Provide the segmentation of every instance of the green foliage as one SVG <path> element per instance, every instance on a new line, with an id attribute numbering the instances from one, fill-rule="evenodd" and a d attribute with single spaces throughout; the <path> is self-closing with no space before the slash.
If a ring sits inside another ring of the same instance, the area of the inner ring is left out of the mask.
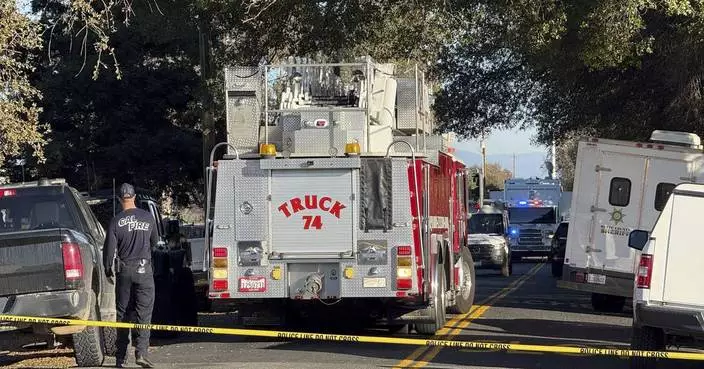
<path id="1" fill-rule="evenodd" d="M 36 60 L 33 53 L 41 47 L 40 28 L 26 16 L 17 11 L 15 0 L 0 0 L 0 87 L 0 134 L 0 165 L 9 157 L 18 156 L 28 149 L 32 152 L 37 159 L 43 159 L 43 146 L 45 142 L 42 135 L 47 128 L 40 124 L 38 118 L 40 110 L 37 104 L 41 97 L 40 93 L 30 82 L 29 77 L 34 68 Z"/>

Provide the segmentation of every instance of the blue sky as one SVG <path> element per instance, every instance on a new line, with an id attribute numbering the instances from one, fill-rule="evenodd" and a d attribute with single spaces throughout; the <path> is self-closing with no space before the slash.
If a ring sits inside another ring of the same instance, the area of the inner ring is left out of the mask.
<path id="1" fill-rule="evenodd" d="M 502 131 L 496 131 L 490 134 L 486 141 L 486 147 L 487 155 L 504 154 L 520 154 L 541 152 L 545 152 L 546 147 L 542 146 L 537 146 L 531 145 L 531 138 L 536 134 L 536 129 L 532 128 L 524 131 L 517 129 Z M 455 143 L 455 147 L 459 150 L 463 150 L 471 152 L 480 153 L 480 146 L 478 138 L 477 140 L 463 141 Z"/>

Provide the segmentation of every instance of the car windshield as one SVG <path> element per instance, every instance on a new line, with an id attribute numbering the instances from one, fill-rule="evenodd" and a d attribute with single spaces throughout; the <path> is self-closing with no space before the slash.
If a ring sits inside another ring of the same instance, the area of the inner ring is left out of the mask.
<path id="1" fill-rule="evenodd" d="M 473 214 L 469 220 L 469 234 L 504 234 L 503 225 L 503 218 L 501 214 Z"/>
<path id="2" fill-rule="evenodd" d="M 548 207 L 540 208 L 542 207 L 528 207 L 524 208 L 508 208 L 509 218 L 509 222 L 513 224 L 531 223 L 532 224 L 552 224 L 556 223 L 556 213 L 554 208 Z"/>
<path id="3" fill-rule="evenodd" d="M 70 192 L 63 187 L 29 187 L 13 189 L 0 189 L 0 233 L 4 233 L 40 229 L 63 228 L 78 229 L 78 211 L 72 199 Z"/>

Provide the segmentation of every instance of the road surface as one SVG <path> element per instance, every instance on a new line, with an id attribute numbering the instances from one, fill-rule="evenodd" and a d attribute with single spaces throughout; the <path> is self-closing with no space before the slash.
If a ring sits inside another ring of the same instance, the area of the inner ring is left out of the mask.
<path id="1" fill-rule="evenodd" d="M 434 348 L 391 345 L 324 342 L 282 341 L 278 340 L 228 336 L 189 335 L 169 340 L 161 339 L 153 340 L 151 358 L 163 368 L 387 368 L 399 367 L 434 368 L 546 368 L 594 369 L 628 368 L 628 360 L 624 358 L 588 357 L 560 354 L 481 351 L 450 348 Z M 488 342 L 628 348 L 630 333 L 630 307 L 622 314 L 596 314 L 591 311 L 589 295 L 558 289 L 546 263 L 519 263 L 514 265 L 514 275 L 505 278 L 492 271 L 477 271 L 477 291 L 474 310 L 464 319 L 452 318 L 441 333 L 453 340 L 474 340 Z M 21 368 L 38 367 L 44 363 L 49 367 L 64 368 L 73 365 L 70 349 L 47 352 L 25 350 L 0 356 L 0 365 Z M 201 315 L 201 326 L 229 326 L 232 316 L 222 313 Z M 683 369 L 696 367 L 698 363 L 669 361 L 659 368 Z M 368 335 L 386 335 L 382 330 L 367 330 L 353 332 Z M 31 360 L 19 360 L 18 354 L 25 354 Z M 398 333 L 399 337 L 418 337 Z M 105 365 L 115 364 L 111 357 Z"/>

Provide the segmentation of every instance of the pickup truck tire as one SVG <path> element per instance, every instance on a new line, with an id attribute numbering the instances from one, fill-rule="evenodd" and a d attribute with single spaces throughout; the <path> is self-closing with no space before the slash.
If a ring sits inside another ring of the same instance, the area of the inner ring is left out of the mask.
<path id="1" fill-rule="evenodd" d="M 437 288 L 434 294 L 432 303 L 428 308 L 433 316 L 435 321 L 431 323 L 419 323 L 415 324 L 416 330 L 419 334 L 426 335 L 433 335 L 445 325 L 446 321 L 446 305 L 445 307 L 446 299 L 446 278 L 444 264 L 437 264 L 437 269 L 435 275 L 438 281 Z"/>
<path id="2" fill-rule="evenodd" d="M 459 290 L 455 297 L 455 305 L 448 308 L 450 313 L 457 314 L 467 314 L 472 308 L 475 296 L 476 283 L 475 282 L 475 272 L 473 260 L 468 248 L 462 246 L 460 253 L 460 269 L 459 274 L 462 279 L 460 283 Z"/>
<path id="3" fill-rule="evenodd" d="M 510 260 L 506 260 L 501 270 L 501 275 L 505 277 L 509 277 L 512 273 L 512 261 Z"/>
<path id="4" fill-rule="evenodd" d="M 104 359 L 104 350 L 102 333 L 100 327 L 94 327 L 88 326 L 81 332 L 73 334 L 73 342 L 75 359 L 78 367 L 97 367 L 102 366 Z M 91 308 L 88 320 L 94 321 L 99 319 L 97 312 L 97 306 L 94 304 Z M 97 301 L 94 293 L 91 301 Z"/>
<path id="5" fill-rule="evenodd" d="M 117 329 L 113 327 L 103 327 L 102 330 L 104 346 L 104 354 L 108 356 L 114 357 L 117 352 Z"/>
<path id="6" fill-rule="evenodd" d="M 636 350 L 646 350 L 659 351 L 664 350 L 666 346 L 665 341 L 665 334 L 661 329 L 650 327 L 639 327 L 635 326 L 632 328 L 631 349 Z M 658 362 L 656 358 L 632 357 L 630 360 L 630 369 L 656 369 Z"/>

